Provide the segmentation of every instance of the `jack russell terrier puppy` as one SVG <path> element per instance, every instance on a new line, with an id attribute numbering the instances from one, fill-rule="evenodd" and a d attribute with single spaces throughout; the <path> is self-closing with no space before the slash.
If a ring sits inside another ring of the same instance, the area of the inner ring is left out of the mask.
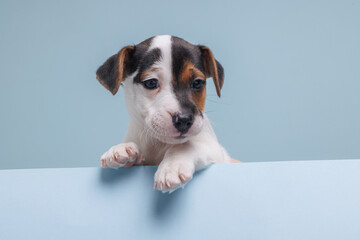
<path id="1" fill-rule="evenodd" d="M 219 98 L 224 79 L 224 70 L 220 63 L 216 60 L 207 46 L 193 45 L 180 38 L 167 35 L 163 35 L 150 38 L 137 45 L 124 47 L 116 54 L 110 57 L 96 72 L 98 81 L 115 96 L 121 84 L 124 89 L 126 103 L 130 117 L 130 121 L 124 142 L 112 147 L 101 156 L 101 167 L 109 168 L 129 167 L 133 165 L 159 165 L 154 178 L 154 188 L 166 192 L 171 192 L 185 185 L 192 177 L 195 171 L 202 169 L 213 163 L 228 163 L 237 161 L 231 159 L 225 150 L 219 143 L 208 119 L 204 113 L 206 90 L 206 79 L 212 76 Z"/>

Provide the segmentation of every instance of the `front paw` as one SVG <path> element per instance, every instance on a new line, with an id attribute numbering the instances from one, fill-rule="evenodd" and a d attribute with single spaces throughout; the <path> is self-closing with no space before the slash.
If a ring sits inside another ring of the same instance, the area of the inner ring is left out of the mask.
<path id="1" fill-rule="evenodd" d="M 122 143 L 112 147 L 106 152 L 101 156 L 101 167 L 106 168 L 112 168 L 116 169 L 120 167 L 124 167 L 126 168 L 131 166 L 139 161 L 141 157 L 140 156 L 139 152 L 138 147 L 135 143 L 130 142 L 128 143 Z"/>
<path id="2" fill-rule="evenodd" d="M 176 163 L 170 162 L 172 163 L 167 163 L 161 164 L 155 174 L 154 181 L 154 188 L 163 192 L 163 193 L 168 192 L 170 193 L 176 190 L 177 188 L 182 187 L 189 181 L 191 180 L 194 172 L 194 164 L 190 163 L 186 163 L 180 162 Z"/>

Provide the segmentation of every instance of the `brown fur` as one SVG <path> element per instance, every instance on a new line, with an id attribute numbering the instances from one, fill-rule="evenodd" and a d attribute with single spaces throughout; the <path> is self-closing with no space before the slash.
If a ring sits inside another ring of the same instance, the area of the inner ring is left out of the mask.
<path id="1" fill-rule="evenodd" d="M 188 61 L 184 63 L 183 69 L 182 71 L 180 80 L 187 85 L 189 85 L 192 80 L 199 78 L 205 80 L 205 75 L 198 69 L 194 66 L 194 64 Z"/>
<path id="2" fill-rule="evenodd" d="M 115 94 L 118 90 L 121 83 L 126 77 L 126 73 L 125 69 L 126 67 L 129 63 L 129 52 L 135 49 L 134 48 L 133 46 L 127 46 L 122 49 L 119 54 L 118 65 L 119 73 L 118 78 L 116 82 L 116 89 L 115 93 L 112 94 L 116 95 Z"/>
<path id="3" fill-rule="evenodd" d="M 198 69 L 194 66 L 194 64 L 188 61 L 184 63 L 184 64 L 180 79 L 186 86 L 190 86 L 192 80 L 199 79 L 205 80 L 206 79 L 204 74 Z M 199 92 L 193 92 L 192 94 L 192 98 L 193 102 L 197 105 L 198 109 L 202 112 L 204 110 L 205 106 L 206 91 L 206 87 L 202 87 L 204 88 Z"/>
<path id="4" fill-rule="evenodd" d="M 203 89 L 199 92 L 193 93 L 193 94 L 192 98 L 194 102 L 197 106 L 200 111 L 203 112 L 203 111 L 205 107 L 206 92 L 206 88 L 204 86 Z"/>
<path id="5" fill-rule="evenodd" d="M 218 76 L 218 71 L 215 59 L 211 51 L 208 47 L 202 46 L 203 62 L 203 63 L 205 70 L 206 77 L 212 77 L 216 88 L 217 94 L 220 98 L 221 94 L 221 91 L 220 93 L 221 87 L 219 83 L 219 77 L 222 78 L 224 78 L 224 76 Z"/>
<path id="6" fill-rule="evenodd" d="M 140 75 L 140 79 L 143 80 L 145 79 L 147 75 L 151 72 L 154 72 L 158 70 L 158 68 L 151 68 L 149 69 L 148 69 L 141 73 L 143 74 Z"/>
<path id="7" fill-rule="evenodd" d="M 112 88 L 102 79 L 97 75 L 96 77 L 99 82 L 114 95 L 116 94 L 119 88 L 122 81 L 126 78 L 127 70 L 128 69 L 126 69 L 129 64 L 129 53 L 135 48 L 132 46 L 128 46 L 123 48 L 122 48 L 117 55 L 118 69 L 118 73 L 117 77 L 115 81 L 115 86 Z"/>

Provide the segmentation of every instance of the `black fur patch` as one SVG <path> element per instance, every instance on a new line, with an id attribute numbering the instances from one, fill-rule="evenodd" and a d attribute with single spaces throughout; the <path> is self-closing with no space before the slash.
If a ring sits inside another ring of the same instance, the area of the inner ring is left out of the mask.
<path id="1" fill-rule="evenodd" d="M 192 62 L 196 68 L 197 68 L 204 73 L 204 69 L 202 65 L 201 58 L 201 52 L 199 48 L 191 44 L 180 38 L 174 36 L 173 35 L 171 39 L 172 43 L 172 70 L 174 75 L 176 79 L 174 80 L 179 81 L 178 77 L 179 77 L 182 70 L 183 66 L 186 61 Z"/>
<path id="2" fill-rule="evenodd" d="M 185 63 L 190 62 L 197 68 L 205 74 L 204 71 L 201 60 L 201 52 L 199 48 L 191 44 L 180 38 L 172 36 L 171 40 L 172 42 L 172 57 L 173 89 L 182 109 L 182 113 L 192 113 L 190 114 L 202 113 L 197 107 L 190 99 L 192 92 L 189 86 L 185 85 L 185 83 L 181 81 L 180 77 Z"/>
<path id="3" fill-rule="evenodd" d="M 150 51 L 145 53 L 144 53 L 139 63 L 139 70 L 137 74 L 134 78 L 134 83 L 141 83 L 141 79 L 140 78 L 141 74 L 152 66 L 153 66 L 155 62 L 159 61 L 161 57 L 161 51 L 159 48 L 155 48 Z"/>
<path id="4" fill-rule="evenodd" d="M 141 63 L 141 61 L 146 52 L 150 46 L 152 41 L 154 37 L 151 37 L 140 43 L 134 46 L 135 48 L 135 49 L 130 61 L 129 74 L 131 74 L 135 72 L 138 68 Z"/>
<path id="5" fill-rule="evenodd" d="M 102 80 L 104 84 L 108 86 L 109 89 L 114 89 L 116 84 L 116 80 L 118 76 L 119 72 L 118 65 L 118 55 L 120 54 L 116 54 L 107 59 L 106 61 L 103 65 L 99 67 L 96 73 L 97 76 Z"/>

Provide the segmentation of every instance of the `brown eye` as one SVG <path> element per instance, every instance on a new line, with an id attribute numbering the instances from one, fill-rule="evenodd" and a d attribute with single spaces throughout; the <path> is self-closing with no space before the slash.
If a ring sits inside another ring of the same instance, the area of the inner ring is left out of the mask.
<path id="1" fill-rule="evenodd" d="M 191 87 L 194 91 L 198 91 L 202 89 L 203 85 L 207 84 L 206 83 L 206 81 L 205 80 L 197 79 L 193 81 L 192 80 Z"/>
<path id="2" fill-rule="evenodd" d="M 159 83 L 157 79 L 148 79 L 150 80 L 143 81 L 143 84 L 146 89 L 155 89 L 159 87 Z"/>

